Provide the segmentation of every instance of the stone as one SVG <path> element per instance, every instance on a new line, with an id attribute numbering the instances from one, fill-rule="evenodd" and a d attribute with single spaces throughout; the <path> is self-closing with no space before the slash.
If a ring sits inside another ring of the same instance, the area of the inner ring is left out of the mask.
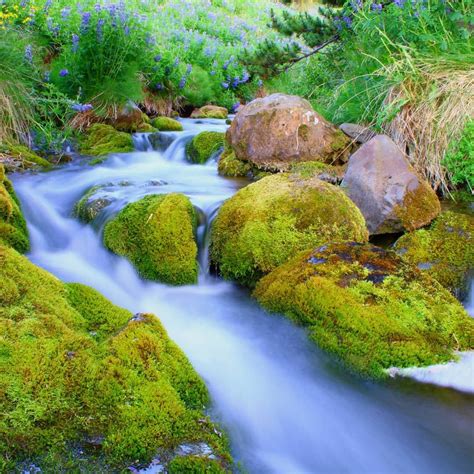
<path id="1" fill-rule="evenodd" d="M 160 151 L 165 151 L 174 140 L 173 134 L 157 132 L 148 135 L 148 139 L 153 149 Z"/>
<path id="2" fill-rule="evenodd" d="M 350 158 L 348 166 L 342 185 L 351 199 L 359 208 L 364 216 L 371 235 L 393 233 L 397 233 L 414 230 L 430 223 L 440 212 L 440 203 L 437 196 L 428 183 L 416 173 L 404 155 L 393 141 L 387 135 L 378 135 L 358 149 Z"/>
<path id="3" fill-rule="evenodd" d="M 282 94 L 275 94 L 262 98 L 256 99 L 240 109 L 236 115 L 227 133 L 227 140 L 234 151 L 238 159 L 249 162 L 262 170 L 275 171 L 286 171 L 294 162 L 319 161 L 331 164 L 340 164 L 346 162 L 350 152 L 350 141 L 346 135 L 313 110 L 309 102 L 299 97 Z"/>
<path id="4" fill-rule="evenodd" d="M 376 136 L 376 133 L 368 127 L 362 125 L 350 123 L 342 123 L 339 127 L 346 135 L 352 139 L 357 143 L 362 144 L 367 142 Z"/>
<path id="5" fill-rule="evenodd" d="M 194 110 L 191 114 L 191 118 L 204 118 L 225 119 L 228 117 L 228 113 L 227 108 L 213 105 L 207 105 L 200 108 Z"/>

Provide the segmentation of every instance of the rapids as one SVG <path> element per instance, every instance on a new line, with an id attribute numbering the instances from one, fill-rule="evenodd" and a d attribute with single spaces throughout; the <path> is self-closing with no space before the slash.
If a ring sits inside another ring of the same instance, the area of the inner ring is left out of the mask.
<path id="1" fill-rule="evenodd" d="M 214 120 L 198 121 L 182 120 L 186 131 L 172 134 L 174 140 L 165 152 L 153 151 L 145 135 L 135 135 L 137 152 L 112 156 L 101 165 L 89 166 L 81 158 L 50 172 L 15 175 L 13 181 L 23 206 L 32 241 L 29 259 L 66 281 L 77 281 L 93 286 L 114 302 L 134 312 L 153 312 L 160 318 L 171 336 L 185 352 L 208 386 L 213 402 L 211 414 L 229 433 L 234 457 L 250 473 L 431 473 L 468 473 L 473 471 L 473 395 L 397 377 L 384 383 L 367 382 L 352 376 L 307 341 L 305 332 L 280 316 L 266 314 L 251 298 L 247 292 L 207 273 L 207 247 L 209 223 L 223 201 L 246 182 L 218 177 L 215 161 L 203 166 L 186 163 L 184 146 L 193 135 L 204 130 L 225 131 L 225 122 Z M 183 192 L 202 211 L 202 224 L 199 229 L 201 273 L 199 285 L 176 288 L 141 280 L 127 261 L 108 252 L 101 243 L 101 232 L 105 221 L 127 203 L 149 193 Z M 105 190 L 115 199 L 91 225 L 84 225 L 70 215 L 74 204 L 88 188 L 100 184 L 106 185 Z"/>

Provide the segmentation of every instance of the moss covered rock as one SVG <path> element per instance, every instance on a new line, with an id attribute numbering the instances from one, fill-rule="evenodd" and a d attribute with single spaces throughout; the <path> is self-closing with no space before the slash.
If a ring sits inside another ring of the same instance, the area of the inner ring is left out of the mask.
<path id="1" fill-rule="evenodd" d="M 468 279 L 468 272 L 474 268 L 474 216 L 447 211 L 442 213 L 433 223 L 430 228 L 418 230 L 404 235 L 395 243 L 395 250 L 405 260 L 417 266 L 421 270 L 426 271 L 451 292 L 461 298 L 466 294 Z"/>
<path id="2" fill-rule="evenodd" d="M 202 411 L 210 399 L 205 386 L 182 352 L 168 337 L 160 322 L 152 315 L 142 314 L 134 315 L 112 304 L 95 290 L 80 284 L 64 284 L 46 271 L 37 267 L 12 249 L 0 246 L 0 394 L 0 451 L 3 455 L 2 470 L 15 472 L 16 463 L 26 459 L 43 468 L 45 472 L 90 472 L 95 458 L 109 468 L 93 472 L 120 472 L 133 462 L 148 462 L 160 450 L 175 450 L 183 443 L 207 443 L 219 459 L 228 459 L 225 437 L 221 437 Z M 92 443 L 94 450 L 87 450 Z"/>
<path id="3" fill-rule="evenodd" d="M 220 132 L 205 131 L 207 132 L 202 132 L 195 136 L 191 141 L 187 143 L 186 148 L 187 157 L 191 162 L 201 164 L 205 163 L 212 155 L 224 147 L 224 142 L 225 134 Z"/>
<path id="4" fill-rule="evenodd" d="M 158 117 L 152 120 L 151 124 L 159 131 L 182 131 L 183 127 L 180 122 L 172 118 L 161 116 L 163 117 Z"/>
<path id="5" fill-rule="evenodd" d="M 425 366 L 455 359 L 454 351 L 469 350 L 474 348 L 474 323 L 457 300 L 435 280 L 404 261 L 394 253 L 368 244 L 346 243 L 333 243 L 301 254 L 263 278 L 256 287 L 254 295 L 263 306 L 271 311 L 283 313 L 297 323 L 308 328 L 310 337 L 323 349 L 335 355 L 349 367 L 365 375 L 383 377 L 387 368 L 394 367 Z"/>
<path id="6" fill-rule="evenodd" d="M 136 202 L 127 205 L 114 219 L 107 223 L 104 230 L 104 244 L 115 253 L 126 257 L 134 264 L 142 277 L 174 285 L 191 284 L 196 283 L 198 274 L 197 253 L 197 246 L 195 240 L 195 233 L 197 222 L 197 216 L 193 206 L 187 197 L 181 194 L 173 194 L 149 195 Z"/>
<path id="7" fill-rule="evenodd" d="M 103 156 L 112 153 L 124 153 L 133 151 L 134 147 L 132 138 L 130 134 L 117 131 L 113 126 L 102 124 L 93 124 L 86 132 L 80 141 L 80 152 L 87 155 L 98 156 Z"/>
<path id="8" fill-rule="evenodd" d="M 224 474 L 228 471 L 222 467 L 222 464 L 215 460 L 200 456 L 185 456 L 174 458 L 169 464 L 167 470 L 168 474 Z"/>
<path id="9" fill-rule="evenodd" d="M 0 163 L 0 242 L 12 247 L 21 253 L 26 253 L 29 249 L 29 238 L 26 223 L 21 211 L 20 203 L 15 194 L 12 184 L 5 175 L 4 167 Z"/>
<path id="10" fill-rule="evenodd" d="M 245 177 L 249 175 L 252 171 L 252 166 L 248 163 L 242 161 L 236 158 L 235 153 L 230 149 L 226 149 L 222 154 L 219 160 L 218 165 L 218 171 L 220 175 L 228 177 Z"/>
<path id="11" fill-rule="evenodd" d="M 101 193 L 102 186 L 92 186 L 74 206 L 73 215 L 77 217 L 84 222 L 88 223 L 94 220 L 104 208 L 111 204 L 112 198 L 105 193 Z"/>
<path id="12" fill-rule="evenodd" d="M 212 105 L 207 105 L 193 111 L 190 118 L 198 118 L 219 119 L 226 119 L 228 116 L 228 112 L 226 108 L 218 106 Z"/>
<path id="13" fill-rule="evenodd" d="M 122 110 L 118 116 L 110 120 L 109 124 L 113 126 L 116 130 L 129 133 L 142 132 L 156 131 L 150 124 L 150 120 L 148 116 L 139 109 L 136 105 L 129 103 Z"/>
<path id="14" fill-rule="evenodd" d="M 0 144 L 0 165 L 2 165 L 9 171 L 14 171 L 22 169 L 33 168 L 35 167 L 48 168 L 52 166 L 49 161 L 41 157 L 24 145 L 10 143 L 8 144 Z"/>
<path id="15" fill-rule="evenodd" d="M 337 187 L 314 178 L 304 178 L 298 174 L 283 173 L 266 177 L 240 190 L 222 206 L 212 226 L 211 241 L 211 260 L 226 279 L 233 279 L 244 285 L 253 286 L 257 280 L 289 259 L 297 252 L 334 240 L 355 240 L 361 242 L 367 241 L 368 236 L 363 216 L 354 204 Z"/>

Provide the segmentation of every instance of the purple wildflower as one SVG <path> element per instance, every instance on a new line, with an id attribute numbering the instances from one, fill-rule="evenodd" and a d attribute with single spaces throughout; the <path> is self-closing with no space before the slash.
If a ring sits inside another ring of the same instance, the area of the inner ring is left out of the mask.
<path id="1" fill-rule="evenodd" d="M 157 62 L 161 61 L 162 57 L 162 56 L 163 55 L 159 54 L 154 57 L 154 61 Z"/>
<path id="2" fill-rule="evenodd" d="M 379 11 L 379 12 L 383 10 L 382 4 L 378 3 L 372 3 L 371 5 L 371 9 L 374 11 Z"/>
<path id="3" fill-rule="evenodd" d="M 229 83 L 227 82 L 222 82 L 221 85 L 223 89 L 228 89 L 229 87 Z"/>
<path id="4" fill-rule="evenodd" d="M 63 77 L 67 76 L 69 73 L 68 69 L 61 69 L 59 73 L 60 76 Z"/>
<path id="5" fill-rule="evenodd" d="M 31 64 L 32 64 L 33 60 L 33 52 L 32 47 L 31 45 L 27 45 L 25 48 L 24 57 L 27 62 Z"/>
<path id="6" fill-rule="evenodd" d="M 179 82 L 178 86 L 180 90 L 181 89 L 185 89 L 184 88 L 186 84 L 186 78 L 184 75 Z"/>
<path id="7" fill-rule="evenodd" d="M 82 15 L 81 28 L 86 29 L 89 25 L 91 16 L 91 12 L 84 12 Z"/>
<path id="8" fill-rule="evenodd" d="M 76 53 L 78 49 L 79 45 L 79 37 L 77 34 L 73 34 L 72 37 L 72 49 L 73 53 Z"/>
<path id="9" fill-rule="evenodd" d="M 80 113 L 89 112 L 87 111 L 93 110 L 93 108 L 92 104 L 75 104 L 71 106 L 72 110 L 76 111 L 76 112 Z"/>

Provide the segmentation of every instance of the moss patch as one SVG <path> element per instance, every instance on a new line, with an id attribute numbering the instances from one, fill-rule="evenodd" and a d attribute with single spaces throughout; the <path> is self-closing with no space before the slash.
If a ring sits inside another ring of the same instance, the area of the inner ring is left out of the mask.
<path id="1" fill-rule="evenodd" d="M 468 271 L 474 267 L 474 218 L 469 215 L 448 211 L 442 213 L 434 222 L 429 229 L 421 229 L 403 236 L 395 243 L 395 249 L 406 261 L 416 265 L 431 275 L 440 283 L 454 294 L 462 296 L 466 291 Z"/>
<path id="2" fill-rule="evenodd" d="M 224 147 L 225 134 L 220 132 L 201 132 L 192 139 L 191 141 L 187 143 L 186 148 L 187 156 L 190 162 L 201 164 L 205 163 L 212 155 Z"/>
<path id="3" fill-rule="evenodd" d="M 21 211 L 20 203 L 15 194 L 12 184 L 6 176 L 3 166 L 0 163 L 0 242 L 12 247 L 21 253 L 26 253 L 29 249 L 29 238 L 26 223 Z"/>
<path id="4" fill-rule="evenodd" d="M 197 247 L 194 236 L 197 223 L 197 216 L 191 203 L 185 195 L 172 193 L 165 195 L 149 195 L 138 201 L 127 205 L 115 218 L 106 225 L 104 232 L 104 242 L 107 248 L 119 255 L 125 256 L 133 263 L 144 278 L 175 285 L 196 283 L 198 274 L 197 253 Z"/>
<path id="5" fill-rule="evenodd" d="M 281 174 L 266 177 L 242 189 L 225 202 L 213 224 L 211 238 L 211 260 L 226 279 L 233 279 L 244 285 L 253 286 L 259 278 L 285 262 L 297 252 L 331 241 L 346 240 L 367 241 L 368 235 L 363 216 L 357 208 L 341 190 L 334 186 L 314 178 L 304 179 L 299 175 Z"/>
<path id="6" fill-rule="evenodd" d="M 174 119 L 167 117 L 158 117 L 153 119 L 151 123 L 158 131 L 182 131 L 183 127 L 181 123 Z"/>
<path id="7" fill-rule="evenodd" d="M 230 149 L 226 149 L 223 153 L 220 158 L 218 164 L 218 171 L 220 175 L 230 177 L 245 177 L 249 175 L 252 171 L 252 167 L 250 164 L 237 159 L 234 152 Z"/>
<path id="8" fill-rule="evenodd" d="M 4 163 L 7 168 L 12 170 L 20 168 L 30 168 L 35 166 L 39 166 L 44 168 L 48 168 L 52 166 L 50 162 L 35 153 L 27 147 L 23 145 L 8 143 L 10 144 L 0 144 L 0 164 Z"/>
<path id="9" fill-rule="evenodd" d="M 385 377 L 384 369 L 394 367 L 424 366 L 454 359 L 454 351 L 474 349 L 474 322 L 467 314 L 457 300 L 436 281 L 401 259 L 395 254 L 368 244 L 342 243 L 327 245 L 301 254 L 263 278 L 257 285 L 254 295 L 263 306 L 272 311 L 284 313 L 295 322 L 308 328 L 310 336 L 321 348 L 335 355 L 351 368 L 360 373 L 373 377 Z"/>
<path id="10" fill-rule="evenodd" d="M 127 133 L 117 131 L 116 129 L 109 125 L 101 124 L 93 124 L 86 132 L 80 141 L 80 152 L 87 155 L 98 156 L 103 156 L 112 153 L 124 153 L 133 151 L 134 149 L 132 137 Z"/>
<path id="11" fill-rule="evenodd" d="M 18 462 L 28 458 L 40 466 L 47 466 L 48 472 L 62 472 L 66 465 L 73 472 L 86 472 L 90 464 L 87 460 L 94 457 L 110 467 L 102 472 L 113 472 L 126 468 L 132 461 L 149 462 L 158 450 L 175 450 L 181 443 L 205 442 L 220 459 L 229 459 L 225 439 L 216 434 L 215 427 L 202 412 L 209 399 L 205 386 L 184 355 L 168 337 L 160 322 L 152 315 L 140 314 L 133 317 L 129 312 L 115 306 L 91 288 L 77 284 L 64 284 L 47 272 L 37 267 L 12 249 L 0 247 L 0 394 L 0 410 L 5 415 L 0 418 L 0 451 L 4 454 L 3 467 L 6 471 L 13 470 Z M 80 447 L 81 455 L 76 457 L 70 446 Z M 95 454 L 87 452 L 92 443 Z"/>
<path id="12" fill-rule="evenodd" d="M 168 466 L 168 474 L 224 474 L 231 471 L 225 470 L 219 462 L 205 457 L 197 456 L 187 456 L 183 457 L 176 457 Z"/>

